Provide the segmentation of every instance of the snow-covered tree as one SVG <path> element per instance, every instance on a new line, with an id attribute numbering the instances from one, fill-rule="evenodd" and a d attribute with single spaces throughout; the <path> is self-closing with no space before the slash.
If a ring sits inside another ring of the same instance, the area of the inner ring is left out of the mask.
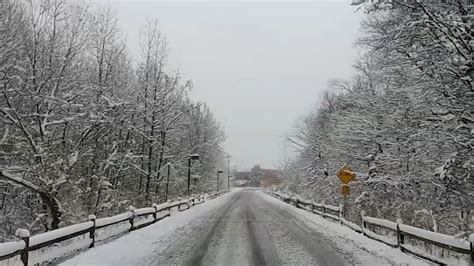
<path id="1" fill-rule="evenodd" d="M 354 204 L 350 218 L 357 220 L 361 209 L 365 209 L 368 214 L 391 219 L 400 218 L 414 224 L 431 221 L 429 227 L 452 233 L 469 228 L 474 202 L 472 168 L 472 141 L 474 98 L 472 91 L 472 46 L 469 42 L 471 34 L 469 26 L 467 3 L 462 1 L 431 3 L 421 1 L 410 3 L 403 1 L 357 1 L 357 5 L 367 11 L 367 16 L 362 25 L 362 35 L 358 42 L 364 53 L 355 65 L 358 75 L 352 80 L 335 82 L 321 98 L 318 109 L 305 116 L 297 125 L 294 133 L 289 138 L 299 150 L 296 160 L 300 167 L 294 171 L 305 171 L 314 200 L 339 202 L 338 188 L 339 182 L 335 176 L 337 169 L 348 162 L 359 175 L 359 181 L 352 183 L 352 197 Z M 292 182 L 307 184 L 300 179 Z"/>
<path id="2" fill-rule="evenodd" d="M 181 196 L 186 189 L 185 178 L 187 155 L 194 153 L 200 154 L 200 160 L 194 163 L 193 174 L 202 176 L 204 182 L 224 158 L 222 146 L 225 136 L 220 126 L 204 104 L 191 101 L 188 96 L 192 83 L 181 79 L 179 72 L 167 68 L 167 41 L 154 20 L 143 26 L 142 42 L 143 55 L 136 66 L 132 65 L 113 10 L 105 8 L 90 11 L 85 5 L 63 0 L 55 1 L 45 0 L 24 2 L 8 0 L 0 2 L 0 190 L 2 202 L 2 211 L 11 215 L 1 216 L 1 235 L 8 235 L 16 227 L 29 227 L 32 231 L 49 230 L 82 220 L 89 214 L 110 215 L 129 205 L 139 206 L 163 200 L 163 191 L 159 189 L 161 179 L 158 170 L 164 166 L 164 160 L 173 161 L 179 172 L 179 177 L 174 182 L 170 197 Z M 207 181 L 194 188 L 193 193 L 213 189 Z"/>

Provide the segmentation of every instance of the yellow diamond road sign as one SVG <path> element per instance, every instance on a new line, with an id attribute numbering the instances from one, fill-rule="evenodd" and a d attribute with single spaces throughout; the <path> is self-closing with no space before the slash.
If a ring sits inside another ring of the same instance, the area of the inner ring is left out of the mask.
<path id="1" fill-rule="evenodd" d="M 346 165 L 343 167 L 336 173 L 339 178 L 343 184 L 347 184 L 353 180 L 355 179 L 356 174 L 353 172 L 351 167 L 347 165 Z"/>

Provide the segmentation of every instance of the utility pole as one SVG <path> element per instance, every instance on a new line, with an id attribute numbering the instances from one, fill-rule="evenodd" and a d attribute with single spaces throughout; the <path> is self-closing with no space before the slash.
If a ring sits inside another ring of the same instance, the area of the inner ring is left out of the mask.
<path id="1" fill-rule="evenodd" d="M 190 184 L 191 168 L 191 157 L 189 157 L 188 160 L 188 166 L 187 181 L 187 196 L 190 196 Z"/>
<path id="2" fill-rule="evenodd" d="M 217 170 L 217 177 L 216 188 L 216 192 L 219 192 L 219 174 L 224 172 L 221 170 Z"/>
<path id="3" fill-rule="evenodd" d="M 231 156 L 227 154 L 227 160 L 228 164 L 227 165 L 228 167 L 227 172 L 227 177 L 228 185 L 227 187 L 229 191 L 230 189 L 230 158 Z"/>

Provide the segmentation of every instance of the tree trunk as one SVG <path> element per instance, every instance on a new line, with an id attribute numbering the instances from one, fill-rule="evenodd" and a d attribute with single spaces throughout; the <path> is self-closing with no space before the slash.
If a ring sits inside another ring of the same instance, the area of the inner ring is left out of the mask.
<path id="1" fill-rule="evenodd" d="M 37 191 L 39 195 L 43 205 L 43 209 L 49 213 L 51 219 L 51 223 L 50 225 L 46 225 L 46 229 L 47 231 L 51 230 L 58 229 L 61 221 L 61 217 L 62 213 L 60 210 L 58 202 L 55 196 L 49 193 Z"/>

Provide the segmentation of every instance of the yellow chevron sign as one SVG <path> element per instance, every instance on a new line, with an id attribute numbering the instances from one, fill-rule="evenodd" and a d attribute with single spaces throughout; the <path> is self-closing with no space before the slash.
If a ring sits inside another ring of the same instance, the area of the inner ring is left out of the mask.
<path id="1" fill-rule="evenodd" d="M 356 175 L 353 171 L 351 167 L 347 165 L 346 165 L 341 168 L 341 170 L 340 168 L 336 174 L 339 178 L 343 184 L 348 184 L 353 180 L 355 179 Z"/>

